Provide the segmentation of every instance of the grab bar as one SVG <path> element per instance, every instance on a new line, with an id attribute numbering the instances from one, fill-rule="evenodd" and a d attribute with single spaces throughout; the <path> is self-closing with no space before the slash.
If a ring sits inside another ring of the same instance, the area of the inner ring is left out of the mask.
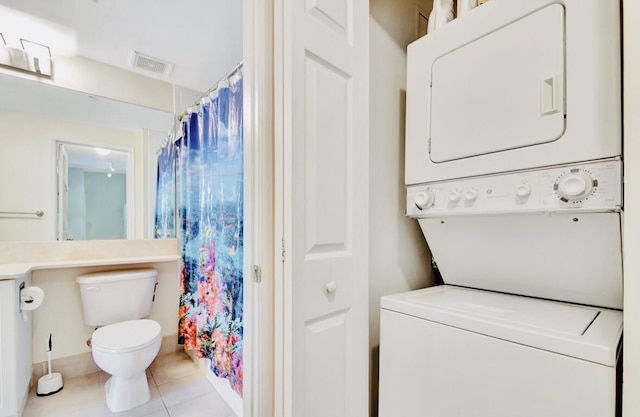
<path id="1" fill-rule="evenodd" d="M 29 212 L 14 212 L 4 211 L 0 211 L 0 215 L 32 215 L 36 216 L 40 218 L 44 216 L 44 212 L 43 211 Z"/>

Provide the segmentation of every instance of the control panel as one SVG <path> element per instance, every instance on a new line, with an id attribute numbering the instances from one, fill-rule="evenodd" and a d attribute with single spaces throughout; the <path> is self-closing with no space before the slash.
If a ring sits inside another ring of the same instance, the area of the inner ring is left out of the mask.
<path id="1" fill-rule="evenodd" d="M 428 217 L 457 214 L 516 212 L 538 212 L 576 210 L 606 211 L 619 210 L 622 205 L 622 172 L 621 161 L 617 158 L 597 162 L 521 171 L 456 180 L 407 186 L 407 207 L 406 214 L 411 217 Z"/>

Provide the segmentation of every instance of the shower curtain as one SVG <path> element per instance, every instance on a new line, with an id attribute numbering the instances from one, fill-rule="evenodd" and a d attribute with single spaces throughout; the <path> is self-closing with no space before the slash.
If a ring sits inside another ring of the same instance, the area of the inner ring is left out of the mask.
<path id="1" fill-rule="evenodd" d="M 180 276 L 179 341 L 188 349 L 194 349 L 198 357 L 210 359 L 212 372 L 217 376 L 228 379 L 232 388 L 241 396 L 243 379 L 242 356 L 243 324 L 243 153 L 242 80 L 241 67 L 218 84 L 216 89 L 203 99 L 200 106 L 181 119 L 181 138 L 176 141 L 176 184 L 178 207 L 178 236 L 181 247 L 182 262 Z"/>
<path id="2" fill-rule="evenodd" d="M 165 238 L 176 238 L 175 221 L 175 212 L 176 198 L 175 191 L 176 183 L 175 179 L 176 159 L 177 149 L 175 145 L 173 135 L 167 138 L 166 145 L 162 147 L 158 156 L 156 195 L 155 215 L 154 238 L 158 239 Z"/>

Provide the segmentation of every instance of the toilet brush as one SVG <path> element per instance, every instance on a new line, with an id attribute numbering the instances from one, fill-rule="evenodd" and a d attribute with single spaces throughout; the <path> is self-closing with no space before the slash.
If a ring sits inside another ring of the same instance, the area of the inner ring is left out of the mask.
<path id="1" fill-rule="evenodd" d="M 46 349 L 47 351 L 48 373 L 45 375 L 39 378 L 37 386 L 37 396 L 45 396 L 54 394 L 62 390 L 63 384 L 62 375 L 59 373 L 51 373 L 51 362 L 52 340 L 52 335 L 50 332 Z"/>

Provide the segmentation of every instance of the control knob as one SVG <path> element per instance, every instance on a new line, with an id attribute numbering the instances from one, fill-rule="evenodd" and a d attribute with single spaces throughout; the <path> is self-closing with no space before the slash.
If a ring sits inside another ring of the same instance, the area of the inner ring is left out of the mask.
<path id="1" fill-rule="evenodd" d="M 433 205 L 435 200 L 435 196 L 432 190 L 427 189 L 422 191 L 417 192 L 414 197 L 414 202 L 417 207 L 421 210 L 428 209 Z"/>
<path id="2" fill-rule="evenodd" d="M 448 197 L 449 201 L 453 203 L 460 201 L 461 195 L 460 191 L 456 190 L 452 190 L 449 194 Z"/>
<path id="3" fill-rule="evenodd" d="M 592 192 L 595 183 L 590 174 L 582 170 L 572 170 L 572 172 L 566 174 L 559 178 L 556 184 L 556 190 L 562 201 L 569 202 L 578 201 L 583 199 L 588 196 Z"/>
<path id="4" fill-rule="evenodd" d="M 523 198 L 528 197 L 531 193 L 531 187 L 528 183 L 524 183 L 519 185 L 516 187 L 516 195 L 519 197 Z"/>
<path id="5" fill-rule="evenodd" d="M 471 189 L 465 192 L 465 199 L 470 202 L 475 201 L 478 197 L 478 191 L 475 189 Z"/>

